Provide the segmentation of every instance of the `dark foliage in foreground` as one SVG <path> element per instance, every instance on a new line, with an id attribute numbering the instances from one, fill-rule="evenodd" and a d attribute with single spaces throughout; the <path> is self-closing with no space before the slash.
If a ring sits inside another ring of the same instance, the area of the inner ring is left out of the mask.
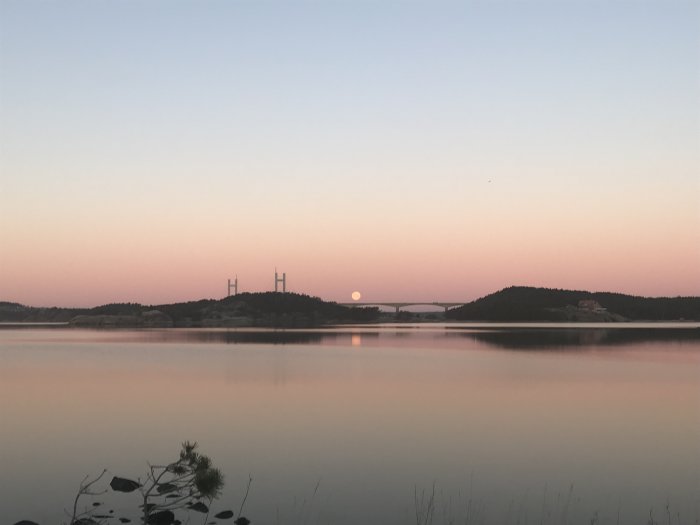
<path id="1" fill-rule="evenodd" d="M 114 476 L 109 483 L 109 488 L 101 488 L 100 484 L 107 470 L 91 480 L 87 476 L 81 483 L 74 501 L 68 525 L 100 525 L 110 523 L 116 517 L 120 523 L 129 523 L 137 521 L 147 525 L 178 525 L 200 521 L 195 516 L 200 515 L 202 524 L 215 523 L 208 520 L 212 512 L 210 507 L 219 496 L 224 483 L 223 474 L 213 466 L 210 458 L 198 452 L 197 443 L 184 442 L 178 459 L 166 465 L 150 465 L 144 478 L 136 480 Z M 141 496 L 141 503 L 133 514 L 118 516 L 105 503 L 105 495 L 117 493 L 132 493 L 138 491 Z M 251 522 L 241 514 L 253 479 L 249 478 L 248 485 L 235 521 L 235 525 L 247 525 Z M 233 510 L 222 510 L 213 515 L 216 519 L 227 520 L 235 516 Z M 14 525 L 39 525 L 33 521 L 23 520 Z"/>

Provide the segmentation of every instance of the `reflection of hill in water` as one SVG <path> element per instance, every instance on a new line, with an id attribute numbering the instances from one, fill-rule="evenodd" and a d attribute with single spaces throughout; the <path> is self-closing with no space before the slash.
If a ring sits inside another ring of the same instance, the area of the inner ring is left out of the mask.
<path id="1" fill-rule="evenodd" d="M 198 331 L 191 332 L 189 341 L 202 342 L 237 344 L 321 344 L 326 343 L 337 344 L 352 344 L 358 336 L 364 339 L 378 339 L 380 334 L 369 332 L 360 332 L 312 331 L 282 330 L 264 331 L 242 331 L 238 332 Z"/>
<path id="2" fill-rule="evenodd" d="M 139 340 L 145 336 L 152 341 L 166 342 L 219 343 L 227 344 L 316 345 L 326 344 L 335 345 L 374 346 L 382 340 L 384 345 L 391 345 L 391 340 L 400 346 L 441 346 L 440 341 L 473 341 L 480 344 L 504 349 L 521 350 L 556 350 L 560 349 L 581 350 L 592 347 L 619 346 L 643 343 L 677 343 L 690 342 L 700 344 L 700 328 L 588 328 L 524 327 L 490 328 L 474 329 L 448 328 L 444 331 L 424 332 L 419 330 L 375 331 L 371 329 L 351 330 L 204 330 L 200 329 L 177 331 L 168 330 L 139 333 Z"/>
<path id="3" fill-rule="evenodd" d="M 646 342 L 700 342 L 700 329 L 664 328 L 568 328 L 564 329 L 524 328 L 510 328 L 486 331 L 450 332 L 451 336 L 465 337 L 473 340 L 502 348 L 523 350 L 546 349 L 554 349 L 566 347 L 612 346 L 635 344 Z"/>
<path id="4" fill-rule="evenodd" d="M 317 344 L 330 339 L 334 340 L 338 337 L 346 334 L 327 332 L 275 330 L 250 331 L 193 330 L 174 333 L 161 332 L 163 339 L 168 340 L 171 334 L 179 341 L 210 343 L 241 344 Z"/>

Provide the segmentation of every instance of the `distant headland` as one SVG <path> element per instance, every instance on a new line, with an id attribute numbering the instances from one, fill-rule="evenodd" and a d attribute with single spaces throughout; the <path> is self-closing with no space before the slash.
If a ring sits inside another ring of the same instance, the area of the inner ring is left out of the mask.
<path id="1" fill-rule="evenodd" d="M 464 322 L 469 320 L 502 322 L 519 321 L 555 322 L 603 322 L 700 320 L 700 297 L 642 297 L 609 292 L 593 292 L 521 286 L 512 286 L 448 311 L 447 318 Z"/>
<path id="2" fill-rule="evenodd" d="M 592 292 L 520 286 L 512 286 L 463 305 L 441 312 L 417 313 L 404 310 L 390 313 L 382 312 L 378 306 L 365 305 L 359 306 L 343 305 L 302 294 L 287 292 L 240 293 L 221 299 L 205 299 L 189 302 L 148 306 L 135 303 L 116 303 L 90 308 L 33 307 L 10 302 L 0 302 L 0 323 L 63 323 L 78 327 L 134 327 L 153 328 L 176 327 L 255 327 L 302 328 L 338 324 L 408 321 L 582 322 L 671 321 L 700 321 L 700 297 L 641 297 L 609 292 Z"/>

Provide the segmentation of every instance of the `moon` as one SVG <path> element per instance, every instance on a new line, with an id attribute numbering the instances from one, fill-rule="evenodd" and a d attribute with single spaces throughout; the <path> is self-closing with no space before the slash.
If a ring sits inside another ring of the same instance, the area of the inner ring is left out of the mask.
<path id="1" fill-rule="evenodd" d="M 356 291 L 352 292 L 351 296 L 354 301 L 358 301 L 361 297 L 361 293 L 359 291 Z"/>

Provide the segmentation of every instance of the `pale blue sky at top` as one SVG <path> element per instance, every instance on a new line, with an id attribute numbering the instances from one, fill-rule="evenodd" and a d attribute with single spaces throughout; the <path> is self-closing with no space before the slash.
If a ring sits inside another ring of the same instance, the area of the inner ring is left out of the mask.
<path id="1" fill-rule="evenodd" d="M 408 224 L 422 234 L 439 229 L 446 238 L 472 228 L 493 227 L 501 235 L 509 229 L 498 221 L 527 220 L 532 232 L 550 228 L 558 239 L 568 235 L 558 219 L 578 207 L 608 221 L 620 221 L 636 238 L 652 227 L 655 245 L 665 229 L 682 233 L 668 253 L 680 254 L 682 244 L 698 239 L 698 204 L 700 153 L 700 6 L 699 2 L 369 2 L 108 1 L 48 2 L 0 1 L 0 236 L 16 252 L 27 248 L 44 227 L 59 239 L 69 227 L 88 235 L 95 224 L 112 233 L 127 216 L 136 224 L 146 222 L 161 237 L 175 228 L 186 237 L 221 224 L 249 224 L 235 236 L 248 239 L 263 253 L 274 255 L 273 229 L 302 230 L 310 250 L 331 227 L 342 233 L 354 228 L 368 235 L 379 221 L 392 217 L 384 232 L 404 235 L 396 224 Z M 591 238 L 586 223 L 567 224 L 569 231 Z M 18 255 L 6 265 L 21 265 Z"/>

